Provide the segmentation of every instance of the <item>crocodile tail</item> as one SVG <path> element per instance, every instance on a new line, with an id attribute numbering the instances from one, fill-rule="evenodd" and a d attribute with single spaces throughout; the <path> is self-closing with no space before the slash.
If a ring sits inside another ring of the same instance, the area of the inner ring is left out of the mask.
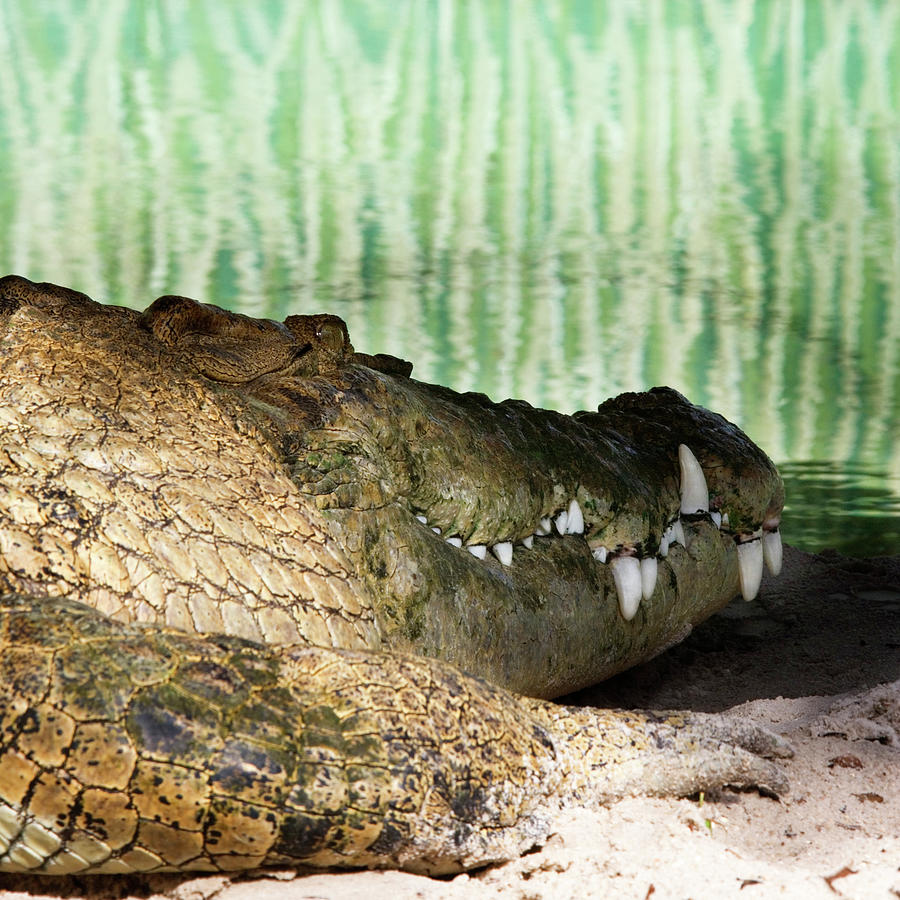
<path id="1" fill-rule="evenodd" d="M 514 696 L 440 662 L 417 657 L 303 647 L 273 649 L 240 638 L 191 636 L 158 626 L 117 623 L 76 602 L 9 595 L 0 602 L 0 870 L 53 874 L 171 871 L 229 871 L 275 865 L 402 868 L 436 875 L 512 858 L 543 840 L 549 828 L 547 816 L 559 780 L 554 739 Z"/>
<path id="2" fill-rule="evenodd" d="M 439 661 L 420 657 L 302 646 L 272 648 L 232 636 L 192 636 L 162 626 L 118 623 L 74 601 L 7 595 L 0 604 L 0 870 L 53 874 L 170 871 L 229 871 L 272 865 L 398 868 L 431 874 L 449 873 L 515 857 L 543 841 L 560 806 L 606 802 L 632 793 L 685 794 L 724 783 L 759 784 L 779 792 L 785 787 L 774 765 L 726 742 L 734 733 L 720 718 L 568 708 L 515 696 Z M 764 733 L 744 728 L 744 743 L 766 750 Z"/>

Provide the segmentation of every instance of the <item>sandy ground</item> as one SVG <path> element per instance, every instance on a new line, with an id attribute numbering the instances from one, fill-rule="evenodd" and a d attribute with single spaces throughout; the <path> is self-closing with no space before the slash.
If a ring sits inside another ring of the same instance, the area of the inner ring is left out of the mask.
<path id="1" fill-rule="evenodd" d="M 4 897 L 167 897 L 182 900 L 267 900 L 315 897 L 342 900 L 389 898 L 662 898 L 900 898 L 900 558 L 859 560 L 826 553 L 815 557 L 787 548 L 783 576 L 765 583 L 757 603 L 735 602 L 666 655 L 575 697 L 582 703 L 717 711 L 732 709 L 786 736 L 796 749 L 794 758 L 783 763 L 793 789 L 779 801 L 746 791 L 682 800 L 630 799 L 598 811 L 578 810 L 563 815 L 543 848 L 510 863 L 448 879 L 432 879 L 400 873 L 361 872 L 300 875 L 289 871 L 257 876 L 186 878 L 159 876 L 130 879 L 84 878 L 63 881 L 0 877 Z"/>

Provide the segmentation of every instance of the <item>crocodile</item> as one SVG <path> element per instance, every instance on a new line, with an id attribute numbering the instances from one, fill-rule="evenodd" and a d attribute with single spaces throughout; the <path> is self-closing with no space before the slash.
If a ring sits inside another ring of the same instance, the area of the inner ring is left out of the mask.
<path id="1" fill-rule="evenodd" d="M 781 565 L 782 482 L 772 462 L 738 428 L 666 387 L 624 395 L 572 416 L 419 382 L 404 359 L 358 352 L 337 315 L 289 316 L 282 322 L 252 318 L 183 297 L 162 296 L 143 311 L 101 304 L 74 290 L 6 275 L 0 288 L 0 870 L 51 874 L 242 870 L 271 865 L 398 868 L 431 874 L 451 873 L 512 858 L 545 840 L 558 809 L 636 794 L 683 795 L 726 784 L 784 792 L 788 782 L 772 758 L 791 754 L 779 737 L 723 715 L 580 708 L 549 702 L 662 652 L 738 594 L 754 599 L 765 563 L 776 574 Z"/>

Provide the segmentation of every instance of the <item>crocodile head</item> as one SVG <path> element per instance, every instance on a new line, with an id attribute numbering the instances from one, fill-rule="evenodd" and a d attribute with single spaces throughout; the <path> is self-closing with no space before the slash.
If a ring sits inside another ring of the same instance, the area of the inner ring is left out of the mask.
<path id="1" fill-rule="evenodd" d="M 273 640 L 388 647 L 440 657 L 524 694 L 555 696 L 595 682 L 661 651 L 735 596 L 755 597 L 765 560 L 774 572 L 780 567 L 783 485 L 771 461 L 738 428 L 666 387 L 621 396 L 573 416 L 418 382 L 402 359 L 355 353 L 343 322 L 335 316 L 291 316 L 282 323 L 249 318 L 180 297 L 160 298 L 143 313 L 101 305 L 74 291 L 10 276 L 0 280 L 0 474 L 7 498 L 0 501 L 0 586 L 77 596 L 120 618 L 157 618 L 199 630 L 223 630 Z"/>

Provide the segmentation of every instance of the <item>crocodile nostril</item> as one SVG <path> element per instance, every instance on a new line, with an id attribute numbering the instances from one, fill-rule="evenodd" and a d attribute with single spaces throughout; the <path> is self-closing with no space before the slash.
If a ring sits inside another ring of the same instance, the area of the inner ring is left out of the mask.
<path id="1" fill-rule="evenodd" d="M 311 343 L 307 342 L 300 345 L 296 345 L 291 352 L 291 360 L 296 361 L 310 352 L 313 348 Z"/>

